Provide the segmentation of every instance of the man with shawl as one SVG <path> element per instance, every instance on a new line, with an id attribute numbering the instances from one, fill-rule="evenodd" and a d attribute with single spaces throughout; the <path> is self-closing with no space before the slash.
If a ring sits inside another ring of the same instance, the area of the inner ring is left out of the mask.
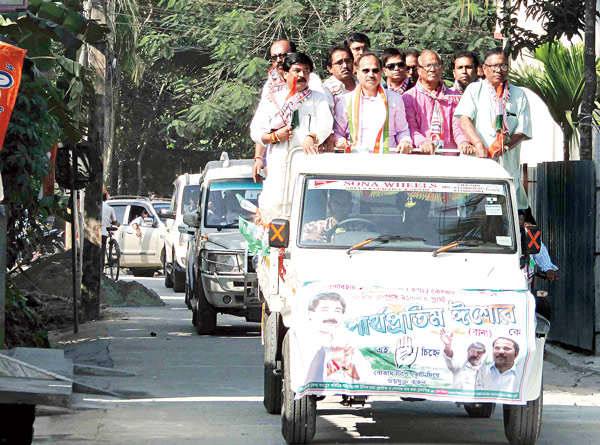
<path id="1" fill-rule="evenodd" d="M 449 155 L 458 155 L 460 150 L 470 152 L 474 149 L 460 127 L 459 119 L 454 117 L 454 111 L 461 97 L 457 92 L 445 85 L 442 79 L 442 63 L 438 54 L 433 51 L 426 50 L 422 52 L 418 59 L 419 63 L 418 71 L 419 79 L 415 87 L 406 92 L 403 96 L 410 133 L 414 146 L 421 149 L 423 153 L 432 154 L 438 153 Z"/>
<path id="2" fill-rule="evenodd" d="M 281 206 L 288 152 L 292 147 L 301 146 L 306 154 L 317 153 L 317 147 L 331 134 L 333 121 L 326 96 L 322 93 L 309 89 L 308 79 L 313 69 L 313 61 L 304 53 L 289 53 L 282 66 L 286 87 L 269 95 L 270 100 L 261 100 L 250 126 L 251 137 L 255 143 L 267 146 L 269 163 L 269 173 L 263 187 L 259 202 L 260 211 L 265 215 L 265 211 L 279 212 Z"/>
<path id="3" fill-rule="evenodd" d="M 413 148 L 401 94 L 383 88 L 381 85 L 382 67 L 380 59 L 374 53 L 362 53 L 356 61 L 357 74 L 360 85 L 352 92 L 340 97 L 335 109 L 334 136 L 336 140 L 336 149 L 348 152 L 368 152 L 382 154 L 397 152 L 404 153 L 410 153 Z"/>
<path id="4" fill-rule="evenodd" d="M 501 48 L 487 51 L 483 68 L 486 79 L 480 82 L 471 83 L 465 91 L 455 111 L 455 116 L 460 118 L 461 128 L 475 148 L 471 154 L 486 158 L 490 157 L 498 161 L 509 173 L 513 178 L 517 195 L 517 202 L 519 210 L 528 208 L 527 196 L 523 187 L 520 160 L 520 145 L 522 141 L 530 139 L 532 134 L 530 112 L 528 101 L 523 90 L 514 85 L 508 83 L 508 62 Z"/>

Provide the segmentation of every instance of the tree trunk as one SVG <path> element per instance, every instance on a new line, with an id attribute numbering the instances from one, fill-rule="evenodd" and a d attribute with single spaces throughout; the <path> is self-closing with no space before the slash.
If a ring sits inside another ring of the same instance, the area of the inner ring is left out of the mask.
<path id="1" fill-rule="evenodd" d="M 585 42 L 584 53 L 585 75 L 585 81 L 583 94 L 579 118 L 580 124 L 580 160 L 592 160 L 593 138 L 592 113 L 594 109 L 594 104 L 596 93 L 596 73 L 595 42 L 596 0 L 585 0 Z"/>
<path id="2" fill-rule="evenodd" d="M 88 67 L 91 72 L 95 90 L 90 102 L 88 141 L 91 147 L 90 161 L 96 173 L 94 180 L 86 188 L 84 212 L 85 224 L 85 232 L 82 269 L 84 276 L 84 281 L 82 297 L 82 309 L 86 319 L 94 319 L 100 315 L 100 301 L 102 266 L 101 241 L 102 193 L 104 175 L 102 157 L 105 152 L 106 138 L 106 42 L 98 42 L 93 46 L 89 46 L 88 55 Z M 102 24 L 106 24 L 106 0 L 93 0 L 85 6 L 89 7 L 89 18 L 97 21 Z"/>
<path id="3" fill-rule="evenodd" d="M 570 149 L 573 137 L 573 133 L 571 127 L 569 126 L 564 126 L 566 127 L 561 127 L 561 128 L 563 135 L 563 151 L 564 161 L 566 161 L 570 160 Z"/>

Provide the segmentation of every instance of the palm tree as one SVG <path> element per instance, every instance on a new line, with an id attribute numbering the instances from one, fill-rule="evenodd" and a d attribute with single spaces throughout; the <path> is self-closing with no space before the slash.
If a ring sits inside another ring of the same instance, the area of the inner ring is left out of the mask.
<path id="1" fill-rule="evenodd" d="M 582 100 L 585 77 L 584 64 L 584 44 L 573 45 L 568 48 L 559 42 L 545 44 L 534 50 L 532 54 L 534 59 L 540 62 L 540 66 L 526 65 L 516 68 L 511 72 L 510 79 L 512 83 L 529 89 L 538 95 L 545 103 L 553 119 L 561 128 L 564 138 L 563 144 L 564 160 L 570 159 L 571 147 L 578 147 L 577 119 Z"/>

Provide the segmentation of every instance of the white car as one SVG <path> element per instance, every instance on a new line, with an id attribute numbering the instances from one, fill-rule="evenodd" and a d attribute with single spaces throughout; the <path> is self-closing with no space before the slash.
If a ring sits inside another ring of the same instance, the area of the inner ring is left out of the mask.
<path id="1" fill-rule="evenodd" d="M 120 266 L 131 270 L 134 276 L 152 276 L 162 268 L 161 253 L 163 248 L 166 229 L 165 220 L 159 216 L 159 212 L 169 208 L 169 201 L 160 199 L 152 199 L 134 196 L 116 196 L 106 201 L 114 210 L 118 221 L 121 225 L 114 236 L 119 246 L 121 253 Z M 135 218 L 141 215 L 144 209 L 149 216 L 145 218 L 140 229 L 142 237 L 138 237 L 136 231 L 129 225 Z"/>
<path id="2" fill-rule="evenodd" d="M 174 190 L 169 208 L 161 211 L 160 216 L 167 219 L 163 251 L 163 267 L 165 278 L 165 286 L 168 288 L 172 287 L 175 292 L 185 292 L 187 245 L 190 235 L 179 230 L 179 225 L 183 224 L 183 214 L 197 211 L 199 206 L 200 186 L 203 174 L 191 174 L 187 173 L 178 177 L 174 182 Z"/>

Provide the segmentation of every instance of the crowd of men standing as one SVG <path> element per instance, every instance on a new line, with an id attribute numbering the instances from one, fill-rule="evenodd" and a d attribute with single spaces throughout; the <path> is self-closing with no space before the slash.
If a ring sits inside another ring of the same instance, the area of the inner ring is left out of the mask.
<path id="1" fill-rule="evenodd" d="M 279 40 L 273 43 L 270 50 L 272 64 L 262 91 L 261 100 L 250 126 L 251 137 L 256 144 L 255 157 L 255 180 L 263 169 L 267 173 L 260 204 L 261 208 L 277 211 L 280 204 L 288 150 L 301 145 L 306 155 L 327 152 L 415 153 L 450 156 L 467 155 L 496 159 L 514 178 L 519 210 L 529 207 L 522 181 L 520 161 L 520 143 L 531 138 L 531 120 L 527 99 L 522 89 L 508 83 L 508 60 L 499 47 L 485 53 L 483 65 L 475 53 L 467 51 L 456 54 L 453 61 L 454 80 L 447 85 L 443 78 L 443 59 L 433 50 L 416 51 L 387 48 L 379 55 L 370 51 L 370 39 L 362 33 L 351 33 L 343 45 L 334 45 L 329 49 L 325 65 L 331 76 L 323 81 L 314 73 L 314 64 L 309 56 L 297 50 L 291 41 Z"/>

